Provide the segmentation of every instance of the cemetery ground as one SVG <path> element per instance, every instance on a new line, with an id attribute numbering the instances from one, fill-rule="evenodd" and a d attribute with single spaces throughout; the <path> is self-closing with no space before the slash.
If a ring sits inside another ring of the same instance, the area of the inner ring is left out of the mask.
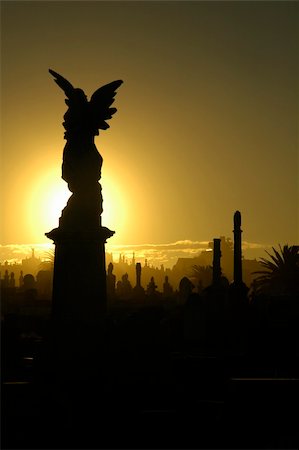
<path id="1" fill-rule="evenodd" d="M 130 309 L 114 310 L 110 315 L 109 330 L 106 334 L 106 343 L 99 343 L 97 352 L 72 360 L 72 367 L 67 370 L 54 366 L 48 351 L 48 343 L 51 326 L 48 317 L 10 317 L 2 327 L 2 448 L 191 448 L 298 448 L 298 356 L 281 352 L 251 349 L 245 352 L 203 351 L 197 343 L 187 342 L 182 337 L 179 326 L 172 333 L 170 341 L 165 338 L 160 326 L 164 311 L 156 307 L 148 307 L 134 322 L 134 314 Z"/>

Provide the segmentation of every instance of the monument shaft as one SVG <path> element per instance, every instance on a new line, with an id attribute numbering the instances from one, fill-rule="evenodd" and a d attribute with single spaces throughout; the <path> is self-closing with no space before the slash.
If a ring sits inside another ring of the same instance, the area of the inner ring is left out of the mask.
<path id="1" fill-rule="evenodd" d="M 234 237 L 234 282 L 236 285 L 240 285 L 243 283 L 242 274 L 242 240 L 241 219 L 241 215 L 239 211 L 236 211 L 234 215 L 234 231 L 233 229 Z"/>
<path id="2" fill-rule="evenodd" d="M 221 281 L 221 265 L 220 261 L 221 255 L 221 248 L 220 250 L 221 244 L 221 239 L 215 238 L 214 237 L 213 244 L 213 286 L 220 285 Z"/>

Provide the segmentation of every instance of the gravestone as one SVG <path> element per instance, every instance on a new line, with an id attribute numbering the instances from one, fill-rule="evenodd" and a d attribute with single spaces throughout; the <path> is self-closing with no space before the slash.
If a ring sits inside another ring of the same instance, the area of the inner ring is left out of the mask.
<path id="1" fill-rule="evenodd" d="M 112 263 L 110 262 L 108 266 L 107 283 L 107 293 L 108 299 L 113 300 L 115 299 L 116 291 L 115 293 L 116 277 L 113 273 L 113 269 L 114 267 Z"/>

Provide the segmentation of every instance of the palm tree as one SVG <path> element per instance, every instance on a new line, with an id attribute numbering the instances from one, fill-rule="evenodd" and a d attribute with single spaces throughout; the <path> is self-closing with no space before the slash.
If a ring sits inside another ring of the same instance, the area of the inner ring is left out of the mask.
<path id="1" fill-rule="evenodd" d="M 283 249 L 279 243 L 280 252 L 273 247 L 274 256 L 265 250 L 270 259 L 264 258 L 260 258 L 260 264 L 266 270 L 257 271 L 252 273 L 260 275 L 254 280 L 257 293 L 263 293 L 273 295 L 292 295 L 299 294 L 299 246 L 292 246 L 284 245 Z"/>
<path id="2" fill-rule="evenodd" d="M 45 255 L 45 259 L 41 262 L 40 267 L 41 270 L 51 270 L 51 272 L 54 268 L 54 249 L 50 249 L 44 253 Z"/>
<path id="3" fill-rule="evenodd" d="M 197 285 L 199 289 L 202 289 L 210 285 L 211 285 L 212 281 L 213 273 L 212 267 L 210 266 L 193 265 L 192 268 L 192 273 L 190 276 L 190 278 L 196 279 Z"/>

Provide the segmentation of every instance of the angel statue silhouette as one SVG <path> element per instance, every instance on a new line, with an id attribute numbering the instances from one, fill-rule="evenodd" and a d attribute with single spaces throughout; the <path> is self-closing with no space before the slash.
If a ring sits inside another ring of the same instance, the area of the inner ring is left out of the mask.
<path id="1" fill-rule="evenodd" d="M 96 90 L 92 95 L 89 102 L 83 90 L 79 88 L 74 88 L 70 82 L 53 70 L 48 69 L 57 84 L 64 92 L 67 97 L 65 101 L 69 108 L 64 117 L 65 121 L 63 125 L 66 130 L 64 138 L 68 139 L 73 137 L 94 136 L 99 134 L 99 129 L 106 130 L 109 126 L 106 121 L 112 118 L 112 116 L 118 109 L 109 107 L 114 103 L 114 97 L 116 94 L 116 89 L 124 82 L 121 80 L 117 80 L 103 86 Z"/>
<path id="2" fill-rule="evenodd" d="M 95 229 L 101 223 L 100 215 L 102 211 L 102 201 L 101 186 L 98 181 L 101 177 L 102 157 L 98 151 L 94 142 L 94 137 L 99 134 L 99 130 L 105 130 L 110 127 L 107 122 L 117 110 L 111 107 L 113 103 L 117 88 L 122 84 L 123 80 L 116 80 L 97 89 L 92 95 L 89 102 L 83 90 L 78 88 L 74 88 L 72 84 L 62 76 L 49 68 L 50 73 L 59 87 L 63 90 L 67 98 L 65 102 L 69 108 L 64 115 L 63 125 L 65 130 L 64 137 L 67 141 L 63 151 L 62 177 L 68 184 L 69 190 L 73 193 L 63 211 L 59 222 L 61 227 L 66 230 Z"/>

